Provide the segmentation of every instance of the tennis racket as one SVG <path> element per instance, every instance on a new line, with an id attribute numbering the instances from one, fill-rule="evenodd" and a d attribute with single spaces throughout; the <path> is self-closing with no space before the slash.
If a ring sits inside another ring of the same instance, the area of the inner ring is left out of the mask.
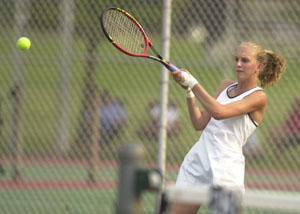
<path id="1" fill-rule="evenodd" d="M 105 35 L 112 44 L 119 50 L 128 55 L 138 57 L 142 57 L 154 60 L 161 63 L 168 69 L 172 72 L 180 70 L 176 66 L 172 64 L 162 57 L 154 47 L 142 27 L 134 17 L 124 10 L 119 8 L 108 8 L 103 11 L 100 18 L 101 26 Z M 155 56 L 150 55 L 148 54 L 149 46 Z"/>

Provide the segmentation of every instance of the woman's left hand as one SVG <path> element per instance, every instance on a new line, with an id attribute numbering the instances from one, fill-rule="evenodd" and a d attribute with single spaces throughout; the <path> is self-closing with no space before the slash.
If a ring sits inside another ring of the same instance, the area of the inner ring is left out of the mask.
<path id="1" fill-rule="evenodd" d="M 198 82 L 187 70 L 179 70 L 181 71 L 176 71 L 171 73 L 173 77 L 173 79 L 185 89 L 190 88 L 192 89 Z"/>
<path id="2" fill-rule="evenodd" d="M 189 87 L 181 85 L 182 82 L 184 81 L 183 72 L 189 72 L 185 70 L 180 70 L 178 71 L 171 72 L 173 78 L 182 88 L 186 89 Z"/>

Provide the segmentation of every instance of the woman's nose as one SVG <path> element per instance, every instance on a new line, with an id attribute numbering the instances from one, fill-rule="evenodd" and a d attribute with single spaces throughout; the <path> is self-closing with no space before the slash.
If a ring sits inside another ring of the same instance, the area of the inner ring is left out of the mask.
<path id="1" fill-rule="evenodd" d="M 241 66 L 241 60 L 237 60 L 236 62 L 236 66 L 239 67 Z"/>

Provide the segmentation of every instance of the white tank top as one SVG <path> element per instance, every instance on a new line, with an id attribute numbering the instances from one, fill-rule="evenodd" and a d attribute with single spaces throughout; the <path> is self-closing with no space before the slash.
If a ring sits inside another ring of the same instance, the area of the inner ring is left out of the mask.
<path id="1" fill-rule="evenodd" d="M 236 146 L 241 150 L 243 145 L 245 144 L 248 138 L 255 130 L 257 126 L 256 122 L 251 118 L 249 114 L 243 114 L 245 115 L 240 115 L 226 119 L 216 121 L 213 117 L 208 124 L 204 132 L 209 132 L 213 136 L 216 141 L 225 143 L 229 143 L 228 145 L 229 147 Z M 240 100 L 257 90 L 263 90 L 259 87 L 256 87 L 245 92 L 237 96 L 233 97 L 229 97 L 229 91 L 236 87 L 238 83 L 234 83 L 226 88 L 222 93 L 218 96 L 217 101 L 222 104 L 227 104 L 235 101 Z"/>
<path id="2" fill-rule="evenodd" d="M 246 142 L 248 137 L 253 133 L 257 126 L 257 125 L 251 118 L 249 114 L 245 114 L 221 120 L 211 119 L 202 133 L 200 138 L 190 151 L 186 156 L 178 175 L 177 183 L 182 183 L 191 185 L 195 184 L 199 184 L 203 186 L 208 186 L 215 185 L 226 186 L 232 188 L 238 188 L 244 192 L 244 178 L 245 164 L 244 157 L 242 153 L 242 147 Z M 238 84 L 234 83 L 221 92 L 217 100 L 219 103 L 224 104 L 230 103 L 241 99 L 257 90 L 262 90 L 259 86 L 234 97 L 229 97 L 228 92 Z"/>

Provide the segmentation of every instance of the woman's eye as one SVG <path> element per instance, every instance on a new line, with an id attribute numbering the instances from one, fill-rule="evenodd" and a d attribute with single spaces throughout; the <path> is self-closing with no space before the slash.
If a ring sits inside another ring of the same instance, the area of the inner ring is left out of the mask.
<path id="1" fill-rule="evenodd" d="M 245 62 L 249 62 L 249 59 L 245 58 L 242 58 L 242 62 L 247 63 Z"/>

